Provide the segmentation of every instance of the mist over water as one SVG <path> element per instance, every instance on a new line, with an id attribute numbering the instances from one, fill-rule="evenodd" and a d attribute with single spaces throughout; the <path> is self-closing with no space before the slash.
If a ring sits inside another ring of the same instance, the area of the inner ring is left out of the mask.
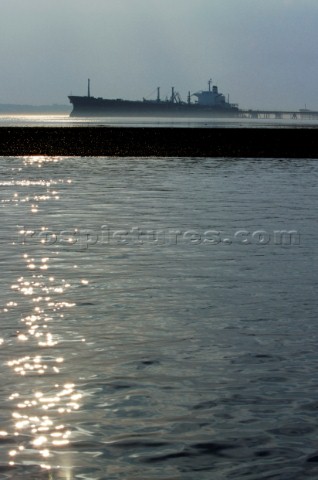
<path id="1" fill-rule="evenodd" d="M 259 478 L 317 479 L 317 339 L 317 224 L 316 220 L 318 167 L 315 160 L 261 159 L 58 157 L 0 157 L 1 211 L 2 215 L 0 300 L 1 316 L 0 345 L 0 478 L 11 480 L 34 479 L 100 479 L 194 480 Z M 37 118 L 37 122 L 65 121 Z"/>
<path id="2" fill-rule="evenodd" d="M 33 126 L 53 126 L 60 127 L 83 126 L 99 126 L 138 127 L 154 127 L 159 128 L 161 127 L 186 128 L 286 128 L 301 127 L 306 128 L 316 128 L 318 125 L 317 119 L 303 118 L 292 119 L 294 118 L 275 119 L 261 118 L 256 119 L 246 118 L 222 118 L 214 117 L 204 118 L 152 117 L 71 117 L 67 114 L 59 115 L 54 114 L 46 115 L 30 114 L 32 115 L 20 114 L 0 114 L 0 126 L 11 127 L 18 126 L 22 127 Z"/>

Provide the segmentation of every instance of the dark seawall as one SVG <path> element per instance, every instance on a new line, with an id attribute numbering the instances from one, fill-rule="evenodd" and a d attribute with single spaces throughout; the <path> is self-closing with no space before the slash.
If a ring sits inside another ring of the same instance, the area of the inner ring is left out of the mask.
<path id="1" fill-rule="evenodd" d="M 252 157 L 285 158 L 318 158 L 318 128 L 312 128 L 183 128 L 121 127 L 90 126 L 80 127 L 0 127 L 0 156 L 38 155 L 89 156 L 160 156 L 183 157 L 187 156 L 208 157 Z"/>

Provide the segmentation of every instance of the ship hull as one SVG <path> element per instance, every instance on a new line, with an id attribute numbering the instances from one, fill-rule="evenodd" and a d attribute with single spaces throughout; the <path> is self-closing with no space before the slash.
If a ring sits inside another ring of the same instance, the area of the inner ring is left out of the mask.
<path id="1" fill-rule="evenodd" d="M 85 117 L 89 116 L 98 117 L 125 117 L 129 116 L 133 117 L 137 116 L 146 117 L 215 117 L 237 117 L 239 114 L 239 109 L 235 106 L 228 104 L 221 106 L 204 106 L 193 103 L 189 104 L 185 103 L 175 103 L 168 101 L 145 101 L 111 100 L 93 97 L 73 96 L 69 96 L 70 102 L 74 106 L 70 116 L 75 117 Z"/>

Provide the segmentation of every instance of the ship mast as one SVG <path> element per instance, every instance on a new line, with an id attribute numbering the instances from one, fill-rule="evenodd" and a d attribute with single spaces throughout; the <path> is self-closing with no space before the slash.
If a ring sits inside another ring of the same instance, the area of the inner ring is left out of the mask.
<path id="1" fill-rule="evenodd" d="M 209 90 L 209 92 L 211 92 L 211 88 L 212 80 L 211 78 L 208 82 Z"/>
<path id="2" fill-rule="evenodd" d="M 174 103 L 175 97 L 175 91 L 174 87 L 172 87 L 171 100 L 172 103 Z"/>
<path id="3" fill-rule="evenodd" d="M 90 97 L 90 79 L 88 79 L 88 95 L 87 95 L 89 99 Z"/>

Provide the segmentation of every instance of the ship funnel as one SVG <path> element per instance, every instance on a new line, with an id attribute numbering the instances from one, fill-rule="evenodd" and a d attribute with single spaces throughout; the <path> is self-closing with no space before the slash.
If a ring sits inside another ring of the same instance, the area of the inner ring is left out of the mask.
<path id="1" fill-rule="evenodd" d="M 86 96 L 90 97 L 90 79 L 88 79 L 88 95 Z"/>

